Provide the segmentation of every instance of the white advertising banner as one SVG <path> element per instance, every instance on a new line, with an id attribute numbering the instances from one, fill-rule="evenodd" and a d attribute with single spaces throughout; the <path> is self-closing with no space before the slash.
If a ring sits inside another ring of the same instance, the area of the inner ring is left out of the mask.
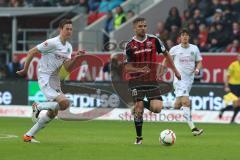
<path id="1" fill-rule="evenodd" d="M 181 110 L 162 110 L 162 112 L 158 114 L 153 113 L 145 109 L 143 117 L 145 122 L 184 122 L 183 114 Z M 220 112 L 216 111 L 201 111 L 196 110 L 192 111 L 192 118 L 194 122 L 207 123 L 229 123 L 234 112 L 230 111 L 226 111 L 220 120 L 218 116 Z M 0 117 L 31 117 L 31 115 L 32 111 L 30 106 L 12 106 L 0 105 Z M 115 108 L 105 114 L 101 115 L 94 119 L 101 120 L 115 120 L 128 121 L 132 121 L 134 117 L 133 116 L 130 109 L 116 108 Z M 79 114 L 84 114 L 84 119 L 88 119 L 87 115 L 91 120 L 94 115 L 99 114 L 99 110 L 94 109 L 90 108 L 70 108 L 67 112 L 66 116 L 67 115 L 75 115 L 76 118 Z M 240 123 L 240 113 L 235 119 L 237 123 Z M 60 118 L 61 120 L 61 117 L 57 117 Z"/>

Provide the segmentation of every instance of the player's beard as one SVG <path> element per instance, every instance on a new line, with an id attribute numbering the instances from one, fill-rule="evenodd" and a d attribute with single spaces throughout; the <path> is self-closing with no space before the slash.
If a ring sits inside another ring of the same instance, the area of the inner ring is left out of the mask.
<path id="1" fill-rule="evenodd" d="M 142 33 L 138 34 L 138 38 L 140 38 L 142 40 L 145 38 L 146 34 L 145 32 L 140 32 Z"/>

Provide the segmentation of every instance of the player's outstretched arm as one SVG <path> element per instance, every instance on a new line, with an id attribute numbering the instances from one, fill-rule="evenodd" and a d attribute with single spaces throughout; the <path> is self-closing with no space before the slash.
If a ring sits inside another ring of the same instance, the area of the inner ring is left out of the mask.
<path id="1" fill-rule="evenodd" d="M 163 63 L 165 63 L 162 65 L 166 66 L 166 64 L 169 64 L 170 68 L 172 69 L 175 74 L 175 75 L 179 81 L 180 79 L 181 81 L 181 76 L 177 69 L 176 68 L 173 61 L 171 56 L 170 56 L 169 52 L 166 51 L 165 55 L 164 53 L 164 56 L 166 60 L 165 59 Z"/>
<path id="2" fill-rule="evenodd" d="M 29 66 L 34 56 L 38 53 L 39 53 L 38 49 L 35 47 L 31 49 L 30 49 L 27 56 L 25 61 L 24 68 L 22 70 L 15 72 L 21 76 L 26 76 L 28 71 Z"/>
<path id="3" fill-rule="evenodd" d="M 71 72 L 76 65 L 77 65 L 78 61 L 77 62 L 78 58 L 79 58 L 87 53 L 86 52 L 85 50 L 79 50 L 74 58 L 66 60 L 63 65 L 65 66 L 63 67 L 67 70 L 65 71 Z"/>

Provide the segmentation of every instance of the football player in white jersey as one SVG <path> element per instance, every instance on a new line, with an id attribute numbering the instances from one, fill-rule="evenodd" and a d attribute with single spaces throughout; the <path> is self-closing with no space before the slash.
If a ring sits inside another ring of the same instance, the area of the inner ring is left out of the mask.
<path id="1" fill-rule="evenodd" d="M 34 56 L 38 53 L 42 54 L 41 60 L 39 61 L 38 70 L 38 80 L 39 86 L 41 90 L 47 99 L 47 102 L 37 103 L 33 103 L 32 107 L 33 111 L 32 118 L 35 124 L 28 132 L 24 134 L 23 139 L 26 142 L 33 142 L 40 143 L 35 138 L 36 133 L 46 126 L 46 124 L 50 122 L 57 114 L 59 110 L 65 110 L 70 106 L 70 102 L 65 96 L 62 92 L 60 86 L 60 79 L 58 75 L 58 72 L 62 65 L 64 66 L 67 71 L 71 71 L 69 69 L 75 65 L 76 61 L 81 55 L 85 53 L 84 51 L 78 51 L 77 56 L 71 59 L 72 49 L 72 45 L 67 41 L 72 35 L 72 24 L 71 20 L 63 19 L 59 24 L 59 28 L 60 34 L 56 37 L 49 39 L 33 48 L 29 50 L 25 63 L 24 68 L 16 73 L 22 76 L 26 76 L 28 71 L 29 66 Z M 47 110 L 46 114 L 38 118 L 39 113 L 43 110 Z"/>
<path id="2" fill-rule="evenodd" d="M 174 105 L 174 108 L 183 110 L 183 116 L 186 120 L 194 136 L 203 134 L 203 129 L 198 129 L 194 124 L 191 117 L 191 103 L 189 97 L 189 93 L 191 89 L 194 78 L 195 75 L 199 74 L 199 70 L 201 69 L 202 65 L 202 58 L 200 54 L 200 52 L 197 46 L 189 43 L 190 36 L 188 30 L 184 29 L 183 29 L 180 34 L 180 39 L 181 43 L 171 48 L 169 52 L 173 59 L 174 63 L 176 67 L 179 71 L 181 75 L 182 79 L 178 80 L 175 76 L 173 84 L 175 92 L 176 98 Z M 163 65 L 166 65 L 166 61 L 164 59 Z"/>

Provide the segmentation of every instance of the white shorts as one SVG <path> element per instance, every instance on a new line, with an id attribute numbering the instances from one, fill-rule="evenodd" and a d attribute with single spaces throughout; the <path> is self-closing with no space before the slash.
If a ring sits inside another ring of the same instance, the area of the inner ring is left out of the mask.
<path id="1" fill-rule="evenodd" d="M 178 97 L 185 96 L 189 96 L 190 91 L 192 87 L 192 82 L 186 81 L 180 81 L 182 80 L 174 82 L 173 87 L 174 85 L 174 92 L 177 98 Z"/>
<path id="2" fill-rule="evenodd" d="M 38 74 L 38 83 L 41 90 L 45 96 L 48 101 L 54 101 L 58 96 L 62 94 L 62 93 L 60 85 L 60 78 L 56 75 L 50 75 L 52 76 L 45 74 Z"/>

